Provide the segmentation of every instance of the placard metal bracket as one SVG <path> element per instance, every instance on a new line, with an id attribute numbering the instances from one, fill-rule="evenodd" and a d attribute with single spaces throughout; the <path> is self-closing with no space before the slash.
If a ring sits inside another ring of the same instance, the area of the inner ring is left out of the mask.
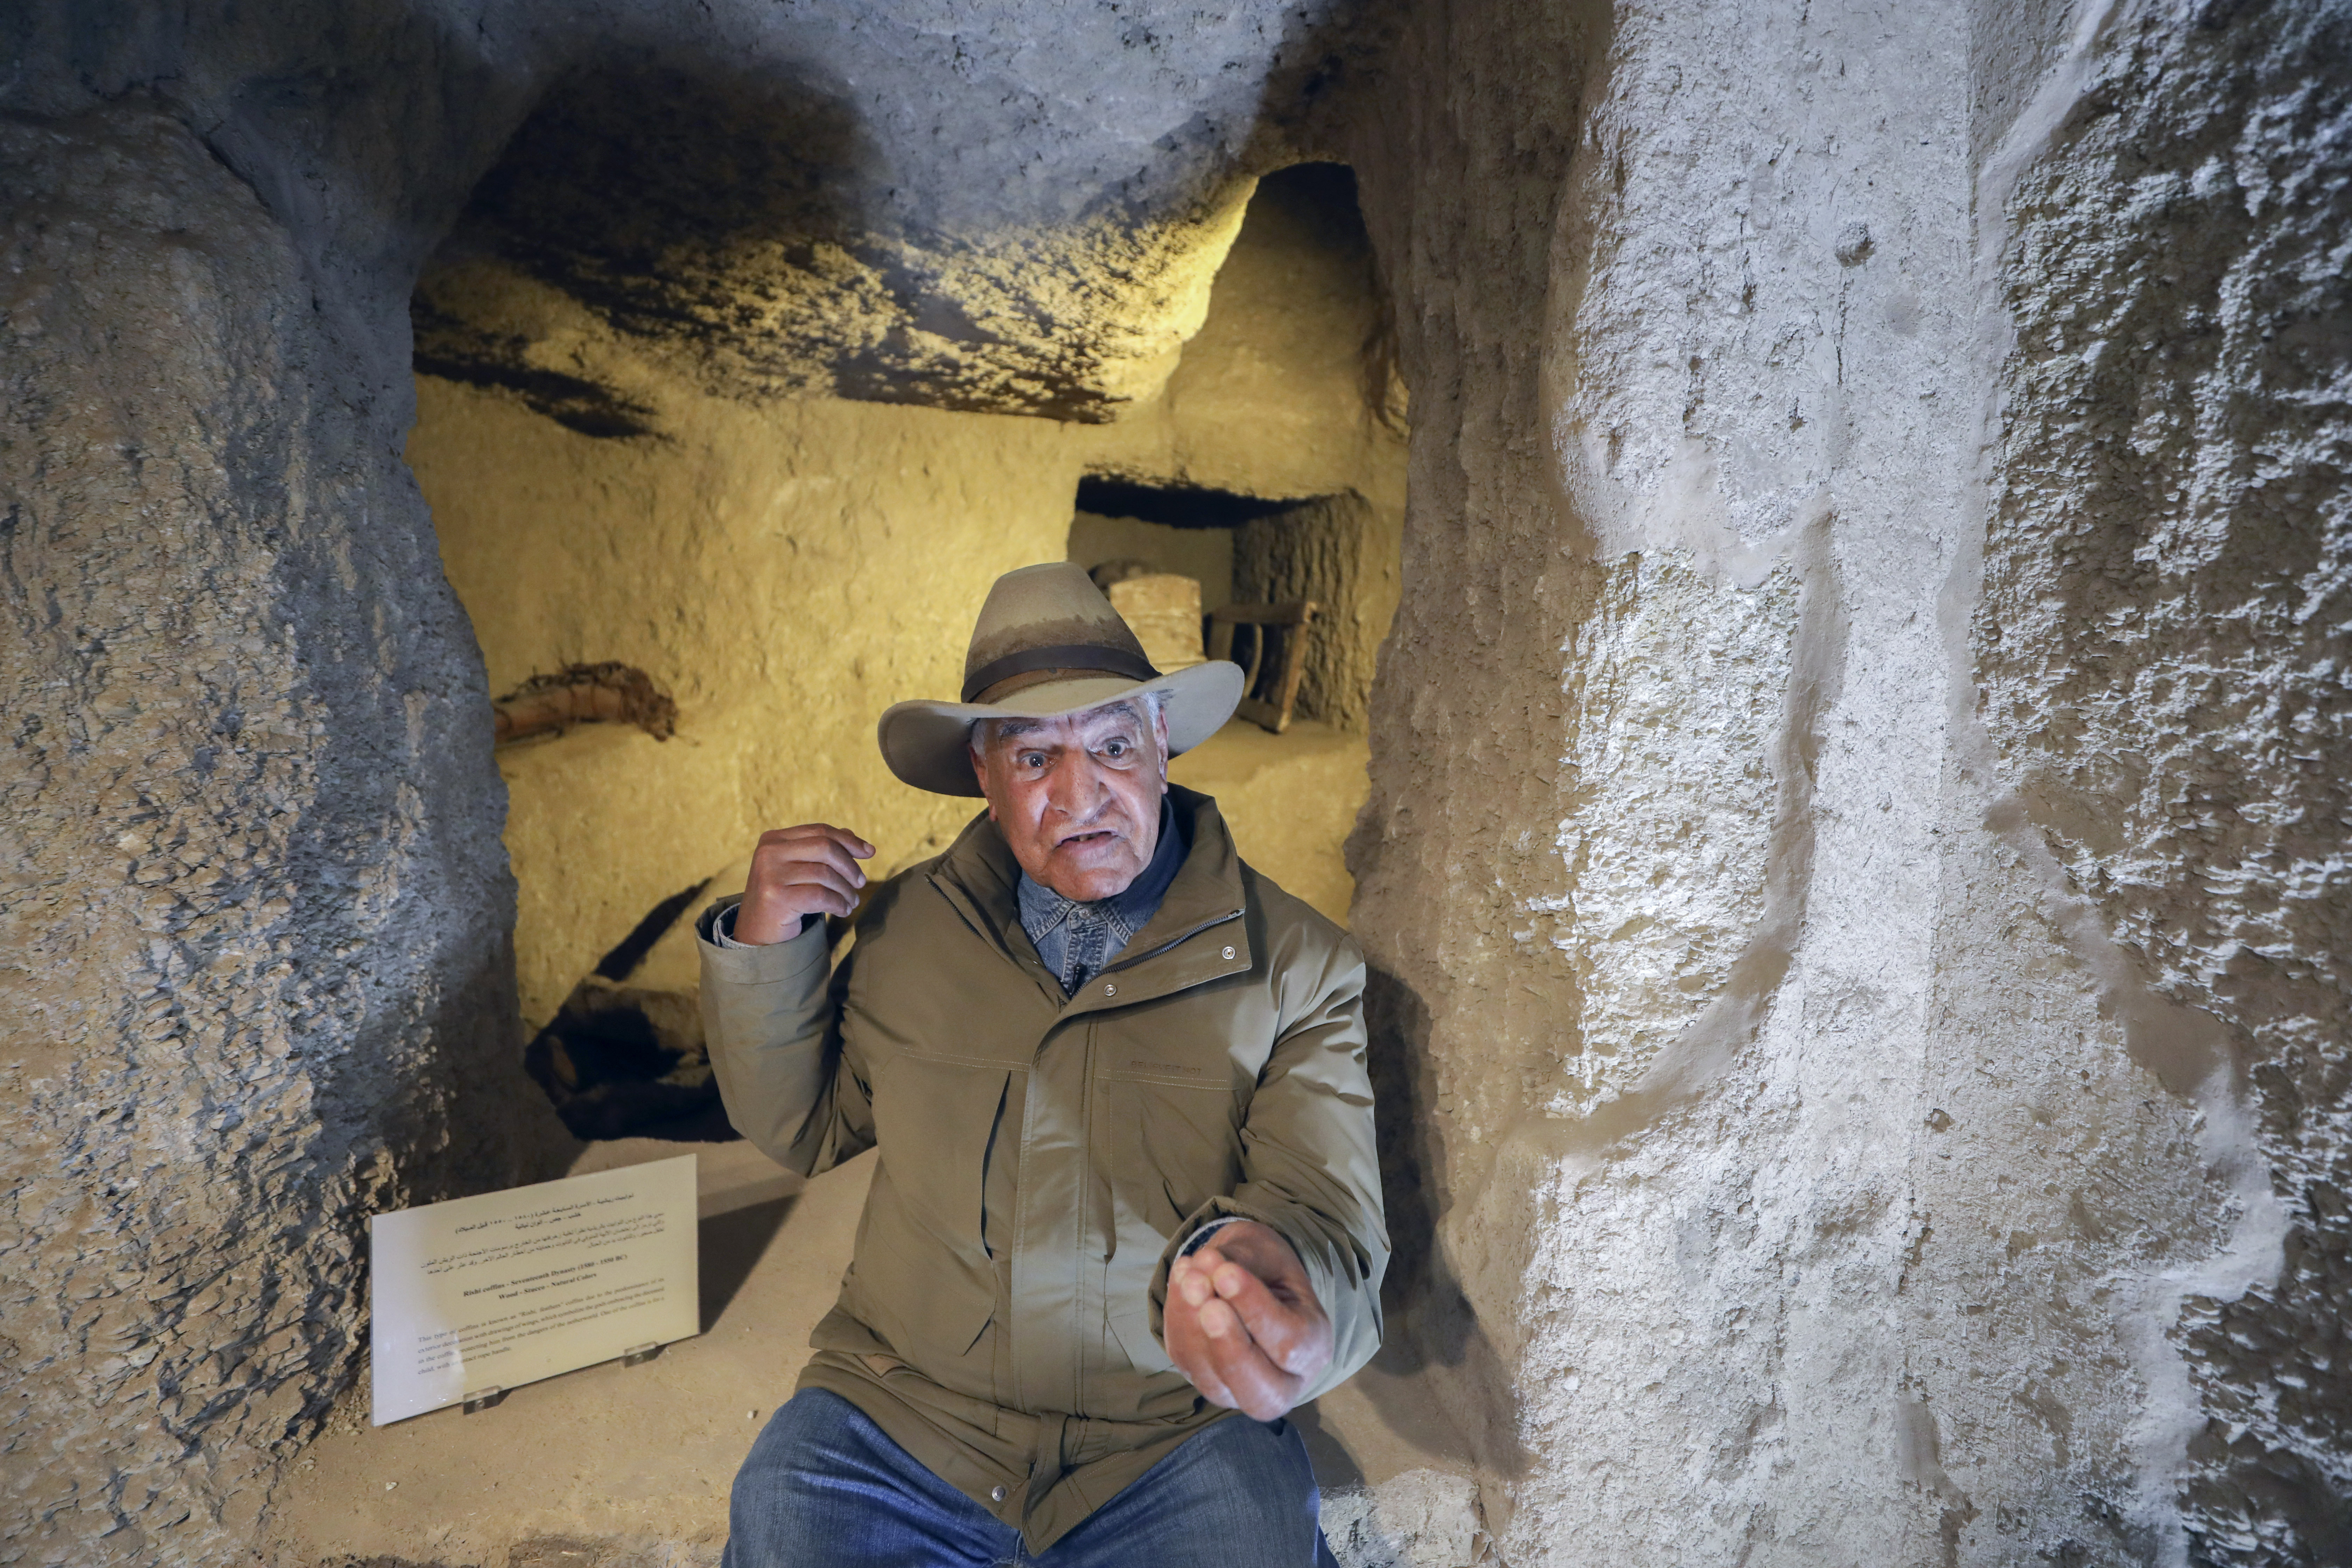
<path id="1" fill-rule="evenodd" d="M 464 1394 L 461 1401 L 463 1413 L 472 1414 L 491 1408 L 501 1403 L 508 1392 L 504 1387 L 493 1386 Z"/>
<path id="2" fill-rule="evenodd" d="M 659 1354 L 664 1347 L 662 1342 L 649 1342 L 624 1350 L 621 1358 L 624 1366 L 635 1366 L 643 1364 L 652 1360 Z"/>

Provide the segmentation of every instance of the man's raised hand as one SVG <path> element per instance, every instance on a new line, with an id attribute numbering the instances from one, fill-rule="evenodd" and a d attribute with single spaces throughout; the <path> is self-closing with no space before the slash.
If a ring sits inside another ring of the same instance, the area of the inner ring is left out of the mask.
<path id="1" fill-rule="evenodd" d="M 875 847 L 851 831 L 826 824 L 807 824 L 764 832 L 755 850 L 744 897 L 736 916 L 733 936 L 739 942 L 765 946 L 798 935 L 805 915 L 848 915 L 855 910 L 858 892 L 868 880 L 856 862 L 872 858 Z"/>
<path id="2" fill-rule="evenodd" d="M 1173 1261 L 1163 1318 L 1165 1346 L 1177 1367 L 1211 1403 L 1242 1411 L 1259 1421 L 1271 1421 L 1289 1411 L 1331 1363 L 1333 1330 L 1291 1245 L 1268 1226 L 1246 1220 L 1221 1227 L 1195 1253 Z"/>

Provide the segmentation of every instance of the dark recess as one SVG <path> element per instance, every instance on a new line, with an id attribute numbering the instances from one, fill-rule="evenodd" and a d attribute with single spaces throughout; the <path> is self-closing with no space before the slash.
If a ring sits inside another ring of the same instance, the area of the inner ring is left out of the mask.
<path id="1" fill-rule="evenodd" d="M 1204 487 L 1153 487 L 1114 479 L 1087 477 L 1078 483 L 1076 504 L 1078 510 L 1107 517 L 1129 518 L 1168 526 L 1196 528 L 1234 527 L 1298 507 L 1313 498 L 1265 500 Z"/>
<path id="2" fill-rule="evenodd" d="M 660 901 L 598 964 L 592 976 L 574 988 L 555 1017 L 527 1046 L 523 1065 L 549 1097 L 568 1131 L 583 1140 L 646 1137 L 681 1142 L 727 1142 L 740 1136 L 728 1121 L 697 1027 L 682 1034 L 674 1004 L 626 984 L 656 943 L 675 925 L 709 885 L 704 881 Z"/>

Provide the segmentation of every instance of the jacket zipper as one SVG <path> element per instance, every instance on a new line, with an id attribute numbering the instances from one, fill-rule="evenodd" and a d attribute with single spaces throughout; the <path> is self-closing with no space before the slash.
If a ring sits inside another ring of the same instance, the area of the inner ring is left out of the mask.
<path id="1" fill-rule="evenodd" d="M 1241 917 L 1246 911 L 1237 909 L 1207 919 L 1141 952 L 1122 952 L 1118 959 L 1104 966 L 1097 973 L 1113 973 L 1161 953 L 1202 932 Z"/>

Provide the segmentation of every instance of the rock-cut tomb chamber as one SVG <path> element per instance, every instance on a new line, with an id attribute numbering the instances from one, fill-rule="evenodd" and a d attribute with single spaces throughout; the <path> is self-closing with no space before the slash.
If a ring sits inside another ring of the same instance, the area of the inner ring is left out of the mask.
<path id="1" fill-rule="evenodd" d="M 660 1500 L 630 1468 L 468 1494 L 472 1511 L 335 1556 L 320 1489 L 361 1441 L 369 1215 L 563 1173 L 584 1154 L 525 1065 L 526 1045 L 651 909 L 721 874 L 763 825 L 850 819 L 898 858 L 953 830 L 960 810 L 891 784 L 869 741 L 881 705 L 952 688 L 970 616 L 994 574 L 1034 559 L 1138 557 L 1226 599 L 1322 601 L 1296 731 L 1226 754 L 1244 844 L 1349 922 L 1366 952 L 1394 1265 L 1386 1350 L 1323 1432 L 1362 1472 L 1332 1503 L 1350 1563 L 2319 1565 L 2352 1562 L 2352 14 L 2331 0 L 1988 0 L 1896 8 L 1838 0 L 1382 0 L 929 7 L 890 0 L 195 5 L 26 0 L 0 22 L 0 1564 L 689 1563 L 716 1552 L 727 1464 Z M 600 722 L 498 747 L 492 701 L 556 670 L 611 661 L 659 688 L 675 731 Z M 411 1426 L 451 1473 L 512 1408 Z"/>

